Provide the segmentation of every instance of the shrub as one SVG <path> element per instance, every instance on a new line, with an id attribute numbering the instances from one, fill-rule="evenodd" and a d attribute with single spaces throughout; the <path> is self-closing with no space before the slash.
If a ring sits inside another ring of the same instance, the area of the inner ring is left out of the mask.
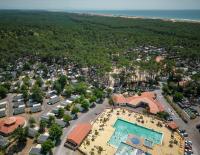
<path id="1" fill-rule="evenodd" d="M 72 120 L 71 116 L 69 115 L 65 115 L 64 114 L 63 119 L 65 122 L 70 122 L 68 121 Z"/>
<path id="2" fill-rule="evenodd" d="M 86 142 L 86 145 L 90 145 L 90 141 L 88 139 Z"/>
<path id="3" fill-rule="evenodd" d="M 98 153 L 101 154 L 101 153 L 103 150 L 103 149 L 100 145 L 98 148 Z"/>
<path id="4" fill-rule="evenodd" d="M 95 135 L 98 135 L 99 134 L 97 130 L 95 130 Z"/>
<path id="5" fill-rule="evenodd" d="M 54 143 L 50 140 L 45 141 L 42 145 L 42 153 L 45 154 L 46 154 L 51 151 L 51 150 L 54 146 Z"/>
<path id="6" fill-rule="evenodd" d="M 73 107 L 72 112 L 72 114 L 77 114 L 79 112 L 79 108 L 75 107 Z"/>

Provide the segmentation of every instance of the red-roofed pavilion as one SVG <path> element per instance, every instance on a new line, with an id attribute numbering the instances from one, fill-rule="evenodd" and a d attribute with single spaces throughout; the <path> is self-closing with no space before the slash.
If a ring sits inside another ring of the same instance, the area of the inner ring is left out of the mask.
<path id="1" fill-rule="evenodd" d="M 80 124 L 79 124 L 71 131 L 67 137 L 67 139 L 65 145 L 66 146 L 74 150 L 78 148 L 77 147 L 81 146 L 80 145 L 87 136 L 91 130 L 92 129 L 92 125 L 89 123 L 82 123 Z"/>

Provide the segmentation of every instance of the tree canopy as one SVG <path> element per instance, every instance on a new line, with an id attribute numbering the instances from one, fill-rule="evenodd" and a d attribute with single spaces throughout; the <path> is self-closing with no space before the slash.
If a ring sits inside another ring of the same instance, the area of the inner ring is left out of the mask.
<path id="1" fill-rule="evenodd" d="M 199 50 L 200 46 L 200 25 L 196 23 L 176 22 L 169 22 L 160 20 L 146 19 L 132 19 L 108 17 L 92 16 L 58 12 L 10 11 L 1 11 L 0 16 L 0 67 L 5 67 L 9 64 L 14 64 L 15 60 L 28 55 L 34 59 L 35 56 L 39 57 L 43 60 L 51 61 L 66 58 L 70 61 L 75 62 L 81 67 L 93 67 L 97 69 L 97 74 L 100 75 L 111 70 L 112 62 L 113 60 L 120 66 L 129 66 L 133 60 L 135 54 L 131 54 L 128 58 L 123 52 L 139 45 L 152 45 L 160 47 L 165 47 L 169 52 L 178 54 L 184 58 L 199 60 L 200 56 Z M 31 65 L 27 63 L 23 65 L 25 70 L 30 69 Z M 46 65 L 41 65 L 41 70 L 46 71 Z M 171 70 L 170 67 L 165 70 Z M 153 63 L 152 67 L 156 67 Z M 61 87 L 65 87 L 62 84 Z"/>
<path id="2" fill-rule="evenodd" d="M 62 134 L 62 130 L 61 127 L 54 123 L 50 128 L 49 131 L 50 138 L 53 140 L 57 140 L 55 141 L 59 140 Z"/>

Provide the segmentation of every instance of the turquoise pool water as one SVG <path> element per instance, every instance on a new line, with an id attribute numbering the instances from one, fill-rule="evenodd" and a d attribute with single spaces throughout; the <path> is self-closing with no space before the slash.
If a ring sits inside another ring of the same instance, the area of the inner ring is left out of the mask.
<path id="1" fill-rule="evenodd" d="M 139 125 L 128 122 L 121 119 L 117 119 L 117 120 L 114 125 L 115 131 L 111 137 L 108 143 L 117 147 L 119 146 L 121 142 L 125 142 L 129 134 L 133 134 L 135 135 L 151 141 L 155 144 L 161 144 L 163 135 L 162 133 L 140 126 Z"/>

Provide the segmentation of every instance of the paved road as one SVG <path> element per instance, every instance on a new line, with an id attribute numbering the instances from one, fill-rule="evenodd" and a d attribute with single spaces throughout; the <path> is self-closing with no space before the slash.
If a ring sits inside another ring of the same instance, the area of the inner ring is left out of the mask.
<path id="1" fill-rule="evenodd" d="M 59 146 L 58 146 L 53 150 L 54 154 L 55 155 L 77 155 L 80 153 L 76 152 L 75 152 L 65 147 L 64 148 L 64 144 L 66 140 L 66 138 L 69 133 L 76 125 L 76 124 L 86 122 L 90 122 L 96 118 L 98 116 L 96 115 L 100 113 L 107 107 L 109 107 L 108 103 L 108 99 L 105 99 L 103 103 L 101 104 L 96 104 L 96 107 L 95 107 L 91 109 L 87 112 L 85 113 L 81 113 L 78 118 L 77 120 L 73 120 L 70 124 L 71 125 L 63 130 L 63 134 L 61 138 L 61 142 Z"/>
<path id="2" fill-rule="evenodd" d="M 16 94 L 13 94 L 9 93 L 5 99 L 1 100 L 1 103 L 3 101 L 7 101 L 6 110 L 6 116 L 9 116 L 7 117 L 12 116 L 13 116 L 13 107 L 12 100 L 15 95 Z"/>
<path id="3" fill-rule="evenodd" d="M 196 118 L 195 120 L 189 120 L 189 122 L 187 124 L 182 121 L 182 120 L 171 106 L 165 99 L 162 94 L 162 91 L 160 90 L 155 90 L 157 91 L 153 91 L 157 94 L 157 97 L 158 101 L 164 105 L 165 110 L 171 114 L 174 119 L 174 120 L 181 129 L 185 129 L 186 131 L 189 135 L 188 140 L 192 140 L 193 144 L 193 149 L 194 155 L 200 155 L 200 133 L 198 131 L 195 127 L 198 121 L 200 124 L 200 118 Z"/>

